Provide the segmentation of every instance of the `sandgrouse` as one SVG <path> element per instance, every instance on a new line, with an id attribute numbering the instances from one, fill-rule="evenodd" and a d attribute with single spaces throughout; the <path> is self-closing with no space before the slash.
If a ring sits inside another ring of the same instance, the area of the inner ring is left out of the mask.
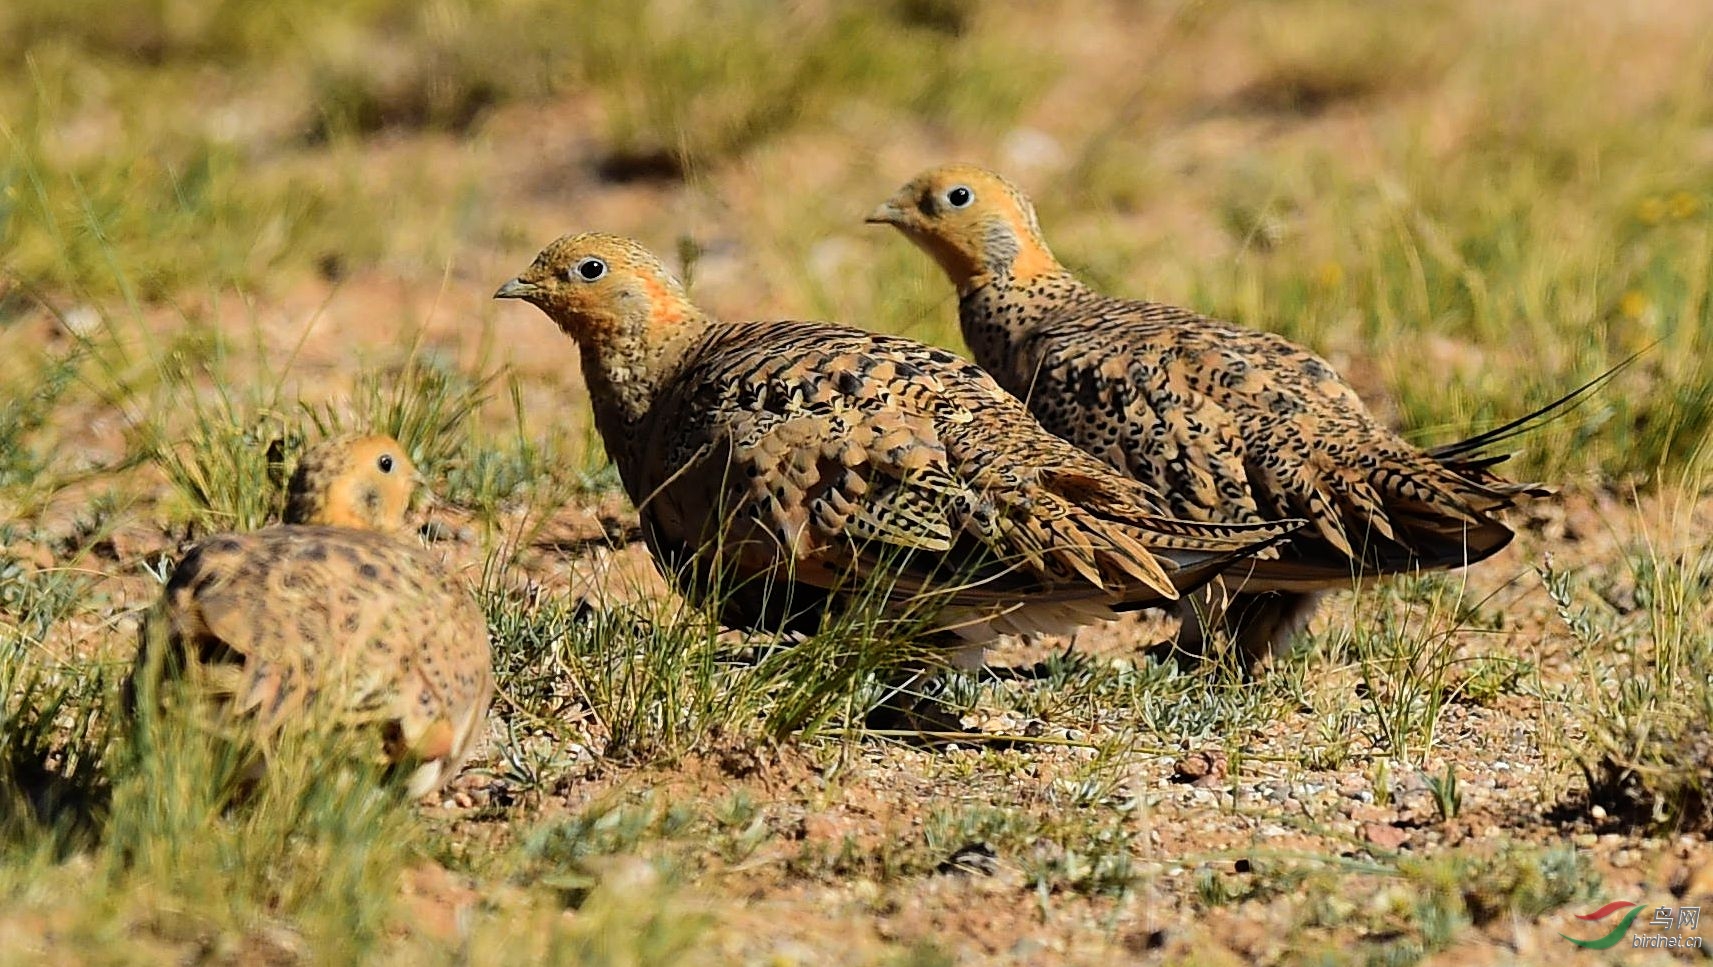
<path id="1" fill-rule="evenodd" d="M 408 769 L 407 790 L 412 797 L 427 795 L 456 773 L 482 732 L 494 684 L 485 617 L 459 579 L 423 547 L 400 536 L 416 473 L 403 448 L 390 437 L 373 436 L 326 441 L 304 454 L 289 484 L 285 524 L 246 534 L 222 534 L 201 541 L 186 554 L 150 613 L 128 691 L 133 697 L 157 694 L 164 679 L 182 679 L 223 723 L 233 723 L 263 743 L 289 724 L 316 721 L 365 730 L 386 762 Z"/>
<path id="2" fill-rule="evenodd" d="M 1352 577 L 1461 566 L 1486 558 L 1507 544 L 1512 531 L 1494 515 L 1521 497 L 1551 491 L 1502 479 L 1487 469 L 1504 458 L 1480 454 L 1485 437 L 1429 451 L 1415 448 L 1370 415 L 1357 395 L 1324 360 L 1278 335 L 1229 325 L 1171 305 L 1106 297 L 1083 284 L 1057 261 L 1046 245 L 1031 202 L 1005 178 L 973 165 L 950 165 L 924 171 L 866 219 L 894 226 L 935 260 L 958 289 L 960 326 L 976 360 L 1053 432 L 1161 492 L 1173 516 L 1206 521 L 1252 522 L 1299 517 L 1311 521 L 1272 556 L 1228 571 L 1204 599 L 1200 616 L 1181 606 L 1184 645 L 1201 646 L 1208 626 L 1222 627 L 1249 661 L 1264 659 L 1307 623 L 1321 591 L 1351 584 Z"/>
<path id="3" fill-rule="evenodd" d="M 1300 525 L 1290 520 L 1228 527 L 1160 518 L 1152 492 L 1044 431 L 1020 404 L 977 367 L 950 353 L 913 341 L 821 321 L 720 322 L 698 309 L 656 258 L 632 241 L 599 233 L 560 237 L 495 295 L 533 303 L 578 343 L 598 430 L 642 519 L 644 538 L 660 567 L 692 601 L 715 607 L 725 626 L 772 632 L 811 632 L 830 608 L 848 605 L 859 588 L 879 598 L 883 615 L 931 609 L 927 638 L 952 649 L 954 663 L 979 661 L 981 644 L 1005 633 L 1062 633 L 1123 608 L 1168 602 Z"/>

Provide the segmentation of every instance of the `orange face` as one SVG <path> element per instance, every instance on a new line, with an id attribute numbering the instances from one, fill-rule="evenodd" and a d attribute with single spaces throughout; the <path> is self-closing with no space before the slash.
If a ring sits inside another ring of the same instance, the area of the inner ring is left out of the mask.
<path id="1" fill-rule="evenodd" d="M 302 457 L 290 483 L 286 523 L 325 525 L 389 531 L 402 530 L 415 484 L 416 470 L 401 444 L 387 435 L 329 440 L 313 448 Z"/>
<path id="2" fill-rule="evenodd" d="M 1015 278 L 1027 278 L 1059 269 L 1042 238 L 1032 205 L 1016 187 L 996 173 L 968 164 L 952 164 L 931 169 L 914 178 L 866 218 L 871 223 L 892 225 L 936 260 L 961 291 L 991 274 L 1005 273 Z"/>
<path id="3" fill-rule="evenodd" d="M 598 346 L 620 339 L 640 337 L 648 341 L 666 340 L 695 314 L 681 286 L 652 254 L 631 240 L 598 232 L 564 236 L 547 246 L 524 272 L 500 288 L 494 297 L 522 299 L 538 307 L 575 340 Z"/>

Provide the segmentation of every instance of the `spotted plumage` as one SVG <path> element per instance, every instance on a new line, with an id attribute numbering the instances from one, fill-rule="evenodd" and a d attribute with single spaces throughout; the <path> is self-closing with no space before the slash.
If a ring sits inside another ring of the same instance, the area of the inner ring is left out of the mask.
<path id="1" fill-rule="evenodd" d="M 868 221 L 893 225 L 939 263 L 958 290 L 960 325 L 976 360 L 1019 397 L 1046 428 L 1164 494 L 1166 512 L 1192 520 L 1250 522 L 1301 517 L 1311 522 L 1273 557 L 1227 573 L 1223 590 L 1233 593 L 1222 622 L 1251 658 L 1271 652 L 1308 620 L 1318 591 L 1349 584 L 1352 577 L 1466 565 L 1498 552 L 1513 535 L 1494 514 L 1542 488 L 1506 481 L 1487 469 L 1497 459 L 1466 454 L 1460 445 L 1422 452 L 1375 419 L 1327 362 L 1278 335 L 1233 326 L 1175 306 L 1105 297 L 1061 267 L 1045 243 L 1031 202 L 1000 175 L 970 165 L 950 165 L 923 172 L 873 213 Z M 1186 640 L 1200 637 L 1201 627 L 1186 623 Z"/>
<path id="2" fill-rule="evenodd" d="M 486 620 L 460 580 L 422 546 L 401 536 L 415 472 L 401 445 L 387 436 L 332 440 L 307 452 L 290 482 L 285 524 L 252 533 L 216 535 L 197 544 L 184 556 L 148 618 L 130 686 L 130 694 L 160 693 L 161 676 L 184 680 L 224 724 L 234 723 L 264 741 L 292 723 L 333 721 L 372 737 L 385 760 L 411 770 L 406 784 L 413 797 L 434 791 L 457 771 L 481 734 L 493 688 Z"/>
<path id="3" fill-rule="evenodd" d="M 1153 493 L 1046 432 L 980 368 L 952 354 L 914 341 L 823 322 L 719 322 L 699 311 L 654 257 L 629 240 L 593 233 L 560 238 L 496 296 L 529 300 L 578 342 L 598 429 L 642 520 L 645 538 L 661 567 L 695 600 L 718 603 L 725 625 L 773 630 L 811 630 L 827 608 L 874 584 L 890 612 L 931 600 L 937 630 L 977 645 L 999 634 L 1067 630 L 1125 607 L 1169 602 L 1242 556 L 1262 549 L 1296 523 L 1219 526 L 1163 519 Z"/>

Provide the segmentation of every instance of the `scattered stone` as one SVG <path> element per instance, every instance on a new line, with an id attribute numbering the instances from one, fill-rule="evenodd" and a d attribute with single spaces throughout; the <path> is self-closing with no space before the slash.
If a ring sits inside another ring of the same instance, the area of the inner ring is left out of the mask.
<path id="1" fill-rule="evenodd" d="M 87 338 L 95 334 L 103 324 L 102 314 L 95 307 L 88 305 L 77 305 L 65 311 L 57 320 L 61 329 L 68 335 L 77 338 Z"/>
<path id="2" fill-rule="evenodd" d="M 1350 818 L 1359 822 L 1370 823 L 1389 823 L 1398 817 L 1393 810 L 1383 807 L 1359 803 L 1347 803 L 1341 811 Z"/>
<path id="3" fill-rule="evenodd" d="M 1229 765 L 1227 756 L 1223 752 L 1216 750 L 1204 750 L 1191 753 L 1174 763 L 1174 779 L 1179 782 L 1185 782 L 1200 786 L 1212 785 L 1227 777 Z"/>
<path id="4" fill-rule="evenodd" d="M 998 872 L 999 865 L 997 854 L 991 846 L 984 841 L 963 845 L 935 868 L 937 873 L 951 875 L 970 875 L 993 876 Z"/>
<path id="5" fill-rule="evenodd" d="M 1713 897 L 1713 861 L 1703 861 L 1692 867 L 1683 867 L 1681 886 L 1673 891 L 1678 897 Z"/>
<path id="6" fill-rule="evenodd" d="M 422 524 L 419 530 L 422 538 L 432 543 L 463 540 L 462 529 L 456 529 L 438 519 L 430 519 Z"/>
<path id="7" fill-rule="evenodd" d="M 1394 851 L 1401 849 L 1409 838 L 1409 831 L 1387 823 L 1370 822 L 1361 824 L 1361 837 L 1370 844 L 1385 850 Z"/>

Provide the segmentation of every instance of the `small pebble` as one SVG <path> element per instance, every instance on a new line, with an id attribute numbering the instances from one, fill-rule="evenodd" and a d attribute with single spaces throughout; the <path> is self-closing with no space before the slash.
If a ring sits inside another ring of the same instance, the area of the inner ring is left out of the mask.
<path id="1" fill-rule="evenodd" d="M 58 320 L 65 331 L 72 336 L 83 338 L 91 336 L 101 327 L 103 320 L 99 311 L 88 305 L 77 305 L 66 311 Z"/>

